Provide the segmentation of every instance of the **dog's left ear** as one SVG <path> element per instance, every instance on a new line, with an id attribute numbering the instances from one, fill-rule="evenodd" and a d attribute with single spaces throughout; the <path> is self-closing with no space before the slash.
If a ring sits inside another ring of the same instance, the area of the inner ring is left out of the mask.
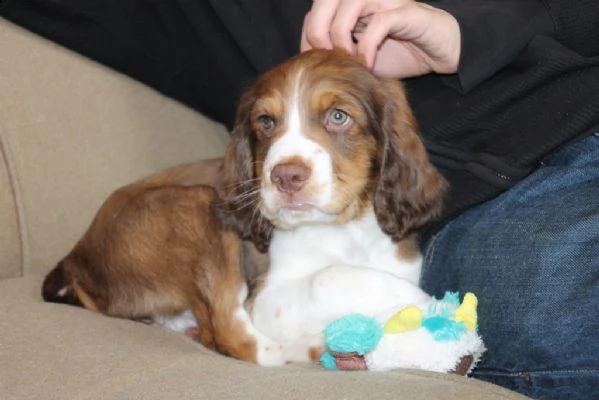
<path id="1" fill-rule="evenodd" d="M 375 99 L 377 104 L 378 124 L 378 164 L 381 169 L 373 200 L 376 217 L 382 230 L 397 241 L 410 234 L 440 213 L 447 184 L 444 179 L 431 164 L 422 141 L 418 133 L 416 121 L 407 100 L 403 85 L 397 80 L 381 80 Z"/>
<path id="2" fill-rule="evenodd" d="M 219 173 L 219 182 L 215 185 L 220 199 L 216 209 L 222 221 L 229 226 L 233 227 L 243 240 L 251 240 L 262 253 L 267 251 L 273 227 L 269 221 L 265 219 L 257 208 L 259 192 L 258 187 L 258 180 L 256 176 L 252 141 L 254 140 L 250 125 L 249 117 L 252 106 L 255 100 L 251 87 L 242 95 L 238 109 L 235 125 L 232 132 L 231 139 L 224 155 L 222 167 Z"/>

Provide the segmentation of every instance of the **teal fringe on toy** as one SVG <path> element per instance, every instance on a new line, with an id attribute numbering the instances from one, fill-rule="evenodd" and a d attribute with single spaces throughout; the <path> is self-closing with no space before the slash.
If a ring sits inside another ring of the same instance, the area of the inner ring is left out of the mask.
<path id="1" fill-rule="evenodd" d="M 384 332 L 384 328 L 376 319 L 356 314 L 352 314 L 341 318 L 333 322 L 325 328 L 324 333 L 327 347 L 332 351 L 337 352 L 346 352 L 348 353 L 355 352 L 361 355 L 375 348 L 383 336 Z"/>
<path id="2" fill-rule="evenodd" d="M 320 362 L 324 368 L 332 370 L 336 370 L 337 369 L 334 356 L 330 353 L 329 352 L 325 352 L 320 358 Z"/>
<path id="3" fill-rule="evenodd" d="M 429 305 L 427 311 L 422 323 L 422 326 L 428 330 L 437 341 L 449 341 L 458 340 L 465 331 L 465 327 L 463 322 L 456 322 L 454 319 L 456 310 L 460 305 L 459 292 L 446 292 L 444 296 L 441 300 L 434 298 Z"/>

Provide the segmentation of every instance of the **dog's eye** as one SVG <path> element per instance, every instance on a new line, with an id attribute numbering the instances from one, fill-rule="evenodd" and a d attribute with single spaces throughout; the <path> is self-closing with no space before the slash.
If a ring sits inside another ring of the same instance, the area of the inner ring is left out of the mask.
<path id="1" fill-rule="evenodd" d="M 264 114 L 265 115 L 260 115 L 258 118 L 258 122 L 261 129 L 264 134 L 268 137 L 272 132 L 275 126 L 275 122 L 273 118 L 269 116 Z"/>
<path id="2" fill-rule="evenodd" d="M 335 132 L 340 132 L 346 130 L 351 124 L 352 120 L 348 113 L 340 109 L 333 109 L 329 112 L 325 122 L 325 126 L 327 130 Z"/>
<path id="3" fill-rule="evenodd" d="M 342 125 L 344 124 L 348 121 L 349 117 L 347 113 L 341 110 L 337 109 L 335 109 L 331 114 L 330 122 L 336 125 Z"/>
<path id="4" fill-rule="evenodd" d="M 258 121 L 260 122 L 262 128 L 265 129 L 269 129 L 273 127 L 274 125 L 274 119 L 271 117 L 267 115 L 262 115 L 258 117 Z"/>

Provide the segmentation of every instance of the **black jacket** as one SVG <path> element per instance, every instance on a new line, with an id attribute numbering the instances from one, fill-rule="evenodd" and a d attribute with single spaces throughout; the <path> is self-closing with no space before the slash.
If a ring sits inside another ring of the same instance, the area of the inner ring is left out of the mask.
<path id="1" fill-rule="evenodd" d="M 462 53 L 458 73 L 450 77 L 429 76 L 410 80 L 408 86 L 411 100 L 432 159 L 453 184 L 444 221 L 471 206 L 496 196 L 536 169 L 560 147 L 599 130 L 599 2 L 591 0 L 441 0 L 428 2 L 451 13 L 458 19 L 462 34 Z M 433 230 L 441 225 L 432 225 Z"/>
<path id="2" fill-rule="evenodd" d="M 434 232 L 448 220 L 473 205 L 497 196 L 536 169 L 561 146 L 599 130 L 599 0 L 429 0 L 429 4 L 445 9 L 457 18 L 462 32 L 462 54 L 458 73 L 452 76 L 427 76 L 406 80 L 408 93 L 432 160 L 453 185 L 444 216 L 426 230 L 425 237 Z M 312 2 L 308 0 L 4 0 L 0 5 L 0 15 L 142 81 L 230 126 L 232 122 L 237 98 L 242 90 L 257 74 L 297 53 L 303 17 Z"/>

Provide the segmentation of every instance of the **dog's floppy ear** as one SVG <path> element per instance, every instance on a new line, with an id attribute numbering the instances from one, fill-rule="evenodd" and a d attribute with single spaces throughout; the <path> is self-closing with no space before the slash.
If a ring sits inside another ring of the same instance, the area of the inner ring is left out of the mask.
<path id="1" fill-rule="evenodd" d="M 403 86 L 398 80 L 381 80 L 375 98 L 378 117 L 378 163 L 380 170 L 373 201 L 377 220 L 382 230 L 397 241 L 413 232 L 435 216 L 441 211 L 444 196 L 447 186 L 446 182 L 429 161 L 427 153 L 418 133 L 415 118 L 408 103 Z"/>
<path id="2" fill-rule="evenodd" d="M 250 88 L 241 96 L 234 127 L 232 132 L 232 136 L 225 153 L 222 167 L 220 173 L 220 182 L 216 185 L 220 200 L 217 209 L 223 221 L 234 228 L 243 239 L 252 241 L 260 251 L 265 252 L 268 247 L 273 227 L 262 215 L 258 208 L 258 200 L 260 183 L 256 173 L 253 146 L 255 138 L 251 130 L 250 112 L 255 100 L 254 90 Z"/>

